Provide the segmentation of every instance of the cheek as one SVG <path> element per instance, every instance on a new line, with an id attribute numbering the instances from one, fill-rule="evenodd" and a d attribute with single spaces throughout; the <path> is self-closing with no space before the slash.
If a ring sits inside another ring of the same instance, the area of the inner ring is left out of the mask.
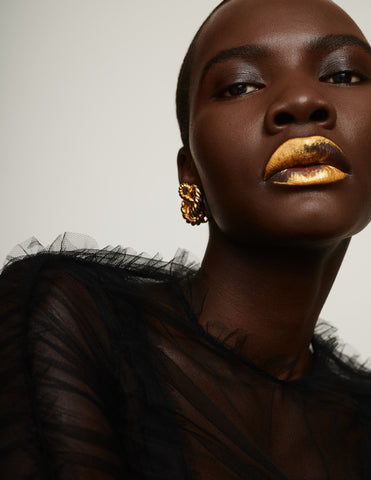
<path id="1" fill-rule="evenodd" d="M 190 148 L 198 170 L 211 212 L 214 219 L 241 211 L 253 196 L 254 192 L 262 180 L 262 174 L 265 162 L 264 155 L 261 151 L 262 137 L 261 133 L 264 120 L 255 118 L 252 122 L 247 116 L 245 112 L 235 108 L 228 107 L 224 104 L 204 110 L 191 124 Z"/>
<path id="2" fill-rule="evenodd" d="M 252 170 L 249 166 L 249 156 L 235 130 L 224 123 L 223 129 L 218 122 L 206 122 L 197 126 L 197 134 L 194 139 L 191 149 L 202 184 L 212 218 L 224 230 L 226 221 L 233 221 L 232 217 L 240 215 L 244 201 L 241 194 L 245 188 L 251 190 L 254 176 Z"/>
<path id="3" fill-rule="evenodd" d="M 343 137 L 340 141 L 346 156 L 351 160 L 352 168 L 352 200 L 358 207 L 358 214 L 360 227 L 364 227 L 370 220 L 371 214 L 371 89 L 368 89 L 368 96 L 354 96 L 352 100 L 338 115 L 338 119 L 337 126 Z"/>
<path id="4" fill-rule="evenodd" d="M 334 105 L 338 105 L 337 112 L 337 119 L 335 131 L 343 137 L 339 139 L 344 143 L 340 144 L 349 156 L 350 154 L 352 163 L 357 164 L 358 159 L 370 158 L 371 144 L 371 84 L 364 87 L 344 87 L 344 91 L 341 87 L 331 99 Z"/>
<path id="5" fill-rule="evenodd" d="M 237 150 L 243 151 L 247 145 L 248 126 L 246 124 L 245 120 L 241 115 L 229 108 L 223 108 L 217 105 L 215 105 L 209 108 L 205 108 L 192 122 L 190 131 L 191 149 L 195 159 L 199 159 L 201 165 L 207 162 L 213 157 L 227 154 L 234 155 Z"/>

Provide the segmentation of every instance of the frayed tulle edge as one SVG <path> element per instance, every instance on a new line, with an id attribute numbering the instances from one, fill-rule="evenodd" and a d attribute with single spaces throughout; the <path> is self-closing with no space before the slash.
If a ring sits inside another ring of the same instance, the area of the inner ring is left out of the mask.
<path id="1" fill-rule="evenodd" d="M 66 232 L 61 234 L 48 246 L 42 245 L 37 238 L 33 236 L 18 244 L 7 255 L 5 263 L 27 256 L 37 254 L 41 252 L 65 252 L 77 250 L 91 250 L 98 249 L 98 244 L 92 237 L 82 234 L 78 234 Z"/>
<path id="2" fill-rule="evenodd" d="M 331 354 L 332 362 L 339 365 L 336 367 L 342 367 L 346 366 L 348 369 L 357 371 L 359 373 L 364 373 L 367 377 L 371 377 L 371 358 L 362 359 L 360 353 L 351 345 L 345 342 L 339 338 L 337 328 L 333 326 L 321 318 L 315 328 L 312 344 L 313 349 L 317 354 L 322 351 L 322 348 L 318 348 L 318 346 L 326 346 L 326 357 L 329 358 L 327 354 Z"/>
<path id="3" fill-rule="evenodd" d="M 158 253 L 152 257 L 145 253 L 138 253 L 130 247 L 114 246 L 108 245 L 100 249 L 96 240 L 88 235 L 71 232 L 66 232 L 61 234 L 49 245 L 45 246 L 34 236 L 18 244 L 10 251 L 5 260 L 4 267 L 16 261 L 21 260 L 27 257 L 42 254 L 60 254 L 71 255 L 77 258 L 86 259 L 100 263 L 113 263 L 118 266 L 129 264 L 138 267 L 150 267 L 163 270 L 165 272 L 173 274 L 176 272 L 182 274 L 193 273 L 199 269 L 199 262 L 189 251 L 182 249 L 178 249 L 172 259 L 168 261 L 164 260 L 161 254 Z"/>
<path id="4" fill-rule="evenodd" d="M 43 246 L 34 236 L 14 247 L 6 258 L 6 266 L 30 256 L 49 254 L 69 256 L 79 259 L 118 267 L 127 268 L 138 273 L 145 272 L 147 277 L 152 275 L 159 280 L 171 280 L 195 274 L 199 268 L 199 263 L 185 250 L 179 249 L 172 260 L 166 261 L 158 254 L 152 257 L 142 253 L 138 254 L 130 248 L 107 246 L 100 249 L 96 241 L 88 235 L 67 232 L 60 235 L 48 246 Z M 320 318 L 316 326 L 312 342 L 312 350 L 315 356 L 320 357 L 319 364 L 323 365 L 323 361 L 340 376 L 350 377 L 352 373 L 356 372 L 371 382 L 371 358 L 363 361 L 356 350 L 339 339 L 336 328 Z M 214 343 L 218 344 L 228 350 L 230 354 L 239 356 L 240 346 L 246 341 L 246 337 L 239 335 L 239 332 L 230 332 L 227 339 L 222 338 L 213 339 Z M 227 346 L 231 336 L 235 336 L 236 342 L 233 348 Z M 316 371 L 317 375 L 321 376 L 321 371 Z M 210 336 L 209 332 L 205 332 L 206 337 Z"/>

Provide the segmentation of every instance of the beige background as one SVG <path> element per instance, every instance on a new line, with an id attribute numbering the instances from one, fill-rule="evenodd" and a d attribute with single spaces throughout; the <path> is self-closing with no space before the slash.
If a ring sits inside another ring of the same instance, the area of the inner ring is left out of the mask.
<path id="1" fill-rule="evenodd" d="M 191 228 L 180 218 L 177 194 L 176 156 L 180 143 L 175 117 L 174 98 L 176 80 L 180 64 L 189 42 L 201 21 L 217 2 L 213 0 L 0 0 L 0 194 L 1 214 L 0 263 L 15 244 L 35 234 L 43 243 L 49 243 L 62 231 L 82 232 L 94 236 L 100 245 L 121 244 L 152 255 L 159 251 L 169 260 L 179 246 L 191 250 L 200 260 L 205 246 L 207 227 Z M 339 328 L 341 337 L 355 347 L 364 358 L 371 355 L 371 228 L 355 238 L 322 316 Z M 339 4 L 349 12 L 371 39 L 371 3 L 367 0 L 339 0 Z"/>

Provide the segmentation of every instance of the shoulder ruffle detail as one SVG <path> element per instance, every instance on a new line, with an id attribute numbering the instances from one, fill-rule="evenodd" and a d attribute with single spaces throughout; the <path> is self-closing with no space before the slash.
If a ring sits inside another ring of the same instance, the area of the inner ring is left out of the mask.
<path id="1" fill-rule="evenodd" d="M 42 245 L 37 238 L 33 236 L 18 244 L 10 251 L 6 258 L 6 263 L 19 257 L 23 257 L 29 255 L 33 255 L 42 252 L 64 252 L 78 250 L 87 250 L 98 249 L 98 244 L 92 237 L 82 234 L 66 232 L 66 233 L 61 234 L 48 246 Z"/>
<path id="2" fill-rule="evenodd" d="M 150 275 L 154 273 L 160 273 L 160 277 L 170 275 L 171 277 L 178 278 L 188 274 L 193 273 L 199 269 L 199 262 L 189 251 L 182 249 L 178 249 L 172 259 L 166 262 L 159 253 L 151 257 L 145 253 L 138 253 L 133 249 L 129 247 L 116 246 L 108 245 L 100 249 L 97 242 L 94 238 L 84 234 L 69 232 L 62 233 L 49 245 L 45 246 L 34 236 L 16 245 L 7 256 L 3 267 L 5 267 L 16 261 L 33 256 L 47 254 L 72 257 L 78 259 L 84 260 L 115 267 L 129 267 L 138 272 L 145 271 Z"/>

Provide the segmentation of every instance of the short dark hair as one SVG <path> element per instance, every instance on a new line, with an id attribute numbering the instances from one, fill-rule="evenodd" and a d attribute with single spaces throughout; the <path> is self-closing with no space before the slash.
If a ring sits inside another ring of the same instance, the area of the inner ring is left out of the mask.
<path id="1" fill-rule="evenodd" d="M 193 39 L 189 47 L 182 63 L 178 79 L 176 94 L 176 112 L 182 141 L 184 146 L 188 146 L 189 140 L 189 115 L 190 111 L 189 92 L 191 72 L 193 65 L 193 59 L 197 41 L 203 28 L 210 18 L 219 8 L 230 0 L 224 0 L 216 6 L 201 25 Z"/>

